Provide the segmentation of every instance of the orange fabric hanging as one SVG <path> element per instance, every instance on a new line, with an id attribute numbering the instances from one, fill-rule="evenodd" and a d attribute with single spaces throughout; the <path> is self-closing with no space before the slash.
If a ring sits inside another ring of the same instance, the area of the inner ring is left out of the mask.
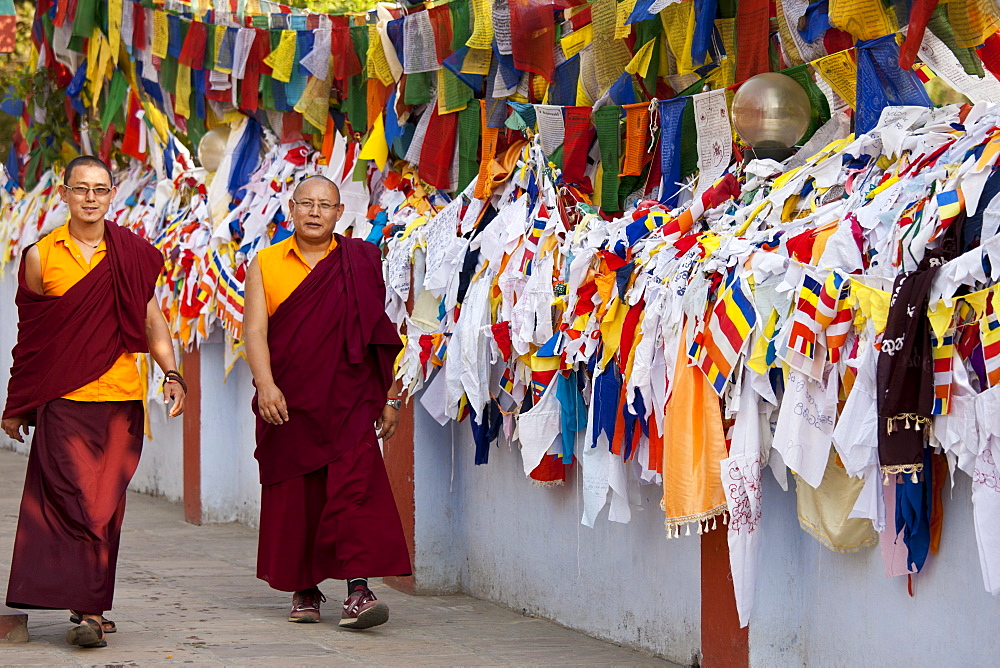
<path id="1" fill-rule="evenodd" d="M 667 403 L 664 423 L 663 472 L 664 493 L 662 506 L 666 514 L 665 524 L 669 536 L 679 536 L 683 525 L 708 520 L 726 510 L 726 500 L 720 476 L 720 461 L 728 456 L 722 425 L 721 409 L 718 396 L 701 370 L 696 367 L 686 365 L 687 351 L 686 335 L 682 333 L 677 357 L 678 363 L 674 372 L 672 393 Z"/>
<path id="2" fill-rule="evenodd" d="M 652 159 L 652 153 L 647 150 L 649 143 L 649 123 L 650 115 L 648 103 L 642 102 L 624 106 L 626 114 L 625 147 L 623 165 L 623 170 L 618 176 L 640 176 L 645 165 Z"/>

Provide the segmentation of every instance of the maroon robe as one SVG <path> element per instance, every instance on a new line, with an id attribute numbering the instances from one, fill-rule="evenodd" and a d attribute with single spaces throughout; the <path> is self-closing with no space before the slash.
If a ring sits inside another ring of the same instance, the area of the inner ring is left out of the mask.
<path id="1" fill-rule="evenodd" d="M 286 399 L 290 419 L 283 425 L 273 425 L 260 418 L 255 395 L 252 406 L 257 417 L 255 457 L 259 463 L 261 484 L 272 484 L 321 469 L 364 438 L 382 412 L 391 385 L 394 360 L 401 348 L 400 340 L 384 309 L 385 291 L 378 248 L 369 242 L 339 236 L 337 245 L 275 311 L 268 321 L 268 342 L 273 380 Z"/>
<path id="2" fill-rule="evenodd" d="M 307 589 L 327 578 L 339 579 L 410 574 L 411 568 L 402 528 L 373 427 L 383 409 L 392 381 L 392 367 L 402 344 L 384 309 L 385 291 L 378 248 L 368 242 L 338 236 L 338 243 L 268 319 L 268 343 L 274 381 L 285 397 L 290 419 L 283 425 L 271 425 L 260 418 L 255 395 L 252 408 L 257 416 L 257 457 L 263 486 L 257 575 L 277 590 L 292 591 Z"/>
<path id="3" fill-rule="evenodd" d="M 72 609 L 97 614 L 111 607 L 126 488 L 138 464 L 142 444 L 143 410 L 142 401 L 80 402 L 59 398 L 102 376 L 124 352 L 146 352 L 145 323 L 146 309 L 163 261 L 158 251 L 132 232 L 106 222 L 107 256 L 62 296 L 38 295 L 25 285 L 23 256 L 16 299 L 20 319 L 4 417 L 27 416 L 36 423 L 26 473 L 6 600 L 10 607 Z"/>
<path id="4" fill-rule="evenodd" d="M 17 342 L 12 352 L 13 361 L 3 419 L 24 415 L 32 417 L 36 409 L 46 402 L 69 393 L 95 380 L 108 371 L 123 353 L 148 352 L 145 331 L 146 306 L 153 295 L 156 280 L 163 265 L 163 258 L 155 248 L 132 232 L 106 221 L 105 238 L 108 254 L 82 279 L 61 296 L 41 295 L 27 288 L 24 277 L 26 248 L 19 269 L 19 282 L 15 300 L 19 316 Z"/>

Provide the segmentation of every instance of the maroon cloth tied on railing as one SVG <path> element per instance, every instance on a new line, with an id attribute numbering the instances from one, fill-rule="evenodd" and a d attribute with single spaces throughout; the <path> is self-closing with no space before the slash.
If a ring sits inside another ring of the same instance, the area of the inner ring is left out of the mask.
<path id="1" fill-rule="evenodd" d="M 145 329 L 146 310 L 163 264 L 162 255 L 151 244 L 134 233 L 111 222 L 105 222 L 106 256 L 82 279 L 61 296 L 41 295 L 29 289 L 25 282 L 25 259 L 28 249 L 22 254 L 15 301 L 18 311 L 18 338 L 12 352 L 13 360 L 3 418 L 27 415 L 32 421 L 37 407 L 92 382 L 108 371 L 123 353 L 148 352 Z"/>
<path id="2" fill-rule="evenodd" d="M 261 484 L 269 485 L 319 470 L 356 446 L 372 430 L 383 409 L 393 378 L 393 364 L 402 344 L 384 309 L 385 291 L 379 249 L 369 242 L 337 236 L 337 246 L 313 268 L 307 277 L 275 311 L 268 321 L 268 342 L 273 380 L 286 399 L 289 420 L 281 425 L 271 425 L 260 418 L 256 394 L 251 405 L 257 418 L 255 457 L 259 463 Z"/>

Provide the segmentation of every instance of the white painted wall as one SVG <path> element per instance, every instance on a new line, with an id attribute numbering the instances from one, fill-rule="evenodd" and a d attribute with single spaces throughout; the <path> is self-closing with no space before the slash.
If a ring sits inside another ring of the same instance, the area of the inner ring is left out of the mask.
<path id="1" fill-rule="evenodd" d="M 578 466 L 564 486 L 543 488 L 533 485 L 524 475 L 519 452 L 502 446 L 491 451 L 488 465 L 474 466 L 474 448 L 468 422 L 441 428 L 418 404 L 415 411 L 416 568 L 421 586 L 439 582 L 443 591 L 460 590 L 532 616 L 540 616 L 600 638 L 654 652 L 677 663 L 688 664 L 700 653 L 700 557 L 698 537 L 669 541 L 665 537 L 658 485 L 643 487 L 643 510 L 634 514 L 629 526 L 608 522 L 604 511 L 593 529 L 580 525 L 582 510 Z"/>
<path id="2" fill-rule="evenodd" d="M 201 502 L 204 522 L 241 522 L 255 527 L 259 525 L 260 488 L 257 463 L 253 456 L 255 441 L 251 402 L 254 392 L 250 371 L 245 362 L 239 361 L 226 379 L 224 345 L 221 334 L 217 331 L 201 346 Z"/>
<path id="3" fill-rule="evenodd" d="M 951 494 L 945 489 L 943 532 L 939 554 L 930 555 L 923 571 L 914 578 L 914 597 L 908 596 L 906 577 L 885 578 L 879 547 L 852 554 L 833 554 L 798 528 L 794 494 L 782 492 L 769 476 L 765 476 L 761 562 L 757 593 L 757 606 L 750 627 L 751 665 L 758 666 L 977 666 L 996 665 L 1000 650 L 1000 638 L 995 630 L 1000 619 L 1000 601 L 984 591 L 972 521 L 971 480 L 961 473 Z"/>

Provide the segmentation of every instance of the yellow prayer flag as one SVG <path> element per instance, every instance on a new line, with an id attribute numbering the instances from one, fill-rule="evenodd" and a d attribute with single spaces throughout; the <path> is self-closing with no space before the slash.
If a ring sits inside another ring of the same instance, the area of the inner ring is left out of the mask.
<path id="1" fill-rule="evenodd" d="M 332 85 L 332 76 L 325 80 L 312 76 L 308 80 L 307 84 L 294 109 L 303 115 L 305 120 L 318 130 L 325 131 L 329 114 L 329 102 Z M 332 55 L 331 59 L 330 67 L 332 67 Z"/>
<path id="2" fill-rule="evenodd" d="M 264 63 L 272 68 L 272 77 L 276 80 L 286 83 L 290 81 L 295 61 L 297 35 L 295 30 L 282 30 L 278 46 L 264 59 Z"/>
<path id="3" fill-rule="evenodd" d="M 369 73 L 374 75 L 383 85 L 388 86 L 392 85 L 395 81 L 379 35 L 377 24 L 371 24 L 369 27 L 369 46 L 367 58 L 368 68 Z"/>
<path id="4" fill-rule="evenodd" d="M 637 0 L 623 0 L 616 5 L 615 34 L 615 39 L 625 39 L 631 34 L 632 26 L 625 22 L 634 9 Z"/>
<path id="5" fill-rule="evenodd" d="M 974 48 L 980 45 L 1000 28 L 994 7 L 989 7 L 983 0 L 953 0 L 943 3 L 948 20 L 954 32 L 955 42 L 959 48 Z"/>
<path id="6" fill-rule="evenodd" d="M 174 109 L 175 113 L 186 118 L 191 118 L 191 113 L 190 101 L 191 95 L 191 68 L 178 62 L 177 69 Z"/>
<path id="7" fill-rule="evenodd" d="M 653 53 L 656 42 L 655 40 L 650 40 L 639 49 L 624 70 L 631 74 L 637 74 L 641 77 L 645 78 L 647 76 Z"/>
<path id="8" fill-rule="evenodd" d="M 856 107 L 856 92 L 857 64 L 846 50 L 822 57 L 811 63 L 838 96 L 842 98 L 852 109 Z"/>
<path id="9" fill-rule="evenodd" d="M 937 302 L 929 305 L 927 316 L 935 335 L 939 340 L 943 338 L 945 333 L 949 328 L 953 319 L 957 302 L 953 300 L 949 307 L 943 299 Z"/>
<path id="10" fill-rule="evenodd" d="M 730 54 L 735 54 L 736 50 L 735 32 L 736 28 L 736 19 L 716 19 L 715 25 L 723 42 L 727 56 L 720 59 L 718 65 L 707 77 L 707 81 L 712 89 L 727 88 L 735 83 L 736 58 Z"/>
<path id="11" fill-rule="evenodd" d="M 167 57 L 167 52 L 169 37 L 169 31 L 167 15 L 162 11 L 158 10 L 154 10 L 153 15 L 153 25 L 152 54 L 162 59 Z"/>
<path id="12" fill-rule="evenodd" d="M 833 26 L 850 34 L 859 40 L 873 39 L 896 32 L 898 28 L 894 15 L 890 15 L 887 11 L 881 0 L 830 0 L 829 7 L 829 20 Z"/>
<path id="13" fill-rule="evenodd" d="M 121 41 L 121 34 L 122 0 L 108 0 L 108 36 L 112 60 L 117 64 Z"/>
<path id="14" fill-rule="evenodd" d="M 214 51 L 212 60 L 214 64 L 219 62 L 219 56 L 224 38 L 228 28 L 224 25 L 216 25 L 214 33 Z M 214 68 L 218 71 L 225 73 L 231 73 L 231 68 L 222 66 L 221 65 Z"/>
<path id="15" fill-rule="evenodd" d="M 691 47 L 693 39 L 695 18 L 693 2 L 679 2 L 668 6 L 659 15 L 664 28 L 670 50 L 674 57 L 678 74 L 688 74 L 693 73 L 695 68 L 691 55 Z"/>
<path id="16" fill-rule="evenodd" d="M 368 138 L 364 144 L 359 155 L 359 159 L 366 160 L 374 160 L 379 170 L 383 169 L 387 160 L 388 154 L 388 146 L 386 140 L 384 129 L 384 114 L 380 112 L 373 125 Z"/>
<path id="17" fill-rule="evenodd" d="M 490 49 L 484 49 L 470 48 L 463 62 L 461 69 L 461 73 L 476 74 L 486 76 L 489 72 L 491 63 L 492 53 Z"/>
<path id="18" fill-rule="evenodd" d="M 581 51 L 585 47 L 593 41 L 593 24 L 587 24 L 587 25 L 567 35 L 560 40 L 560 44 L 566 58 L 571 58 Z"/>
<path id="19" fill-rule="evenodd" d="M 494 35 L 492 16 L 492 4 L 491 0 L 471 0 L 474 17 L 473 26 L 474 24 L 473 32 L 465 44 L 473 49 L 491 49 Z"/>
<path id="20" fill-rule="evenodd" d="M 875 327 L 876 333 L 882 333 L 885 329 L 887 322 L 891 293 L 887 291 L 872 288 L 856 280 L 852 280 L 851 298 L 858 314 L 855 319 L 855 324 L 863 324 L 865 320 L 871 319 Z"/>

